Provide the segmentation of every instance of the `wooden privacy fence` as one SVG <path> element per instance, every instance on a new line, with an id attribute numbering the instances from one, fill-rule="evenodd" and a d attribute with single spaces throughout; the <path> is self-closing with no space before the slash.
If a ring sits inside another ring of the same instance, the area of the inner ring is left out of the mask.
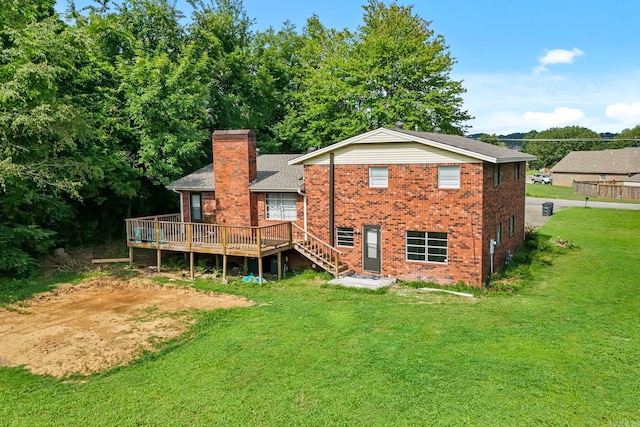
<path id="1" fill-rule="evenodd" d="M 581 194 L 585 196 L 615 199 L 636 200 L 640 200 L 640 186 L 626 186 L 619 182 L 609 181 L 573 181 L 573 192 L 577 194 Z"/>

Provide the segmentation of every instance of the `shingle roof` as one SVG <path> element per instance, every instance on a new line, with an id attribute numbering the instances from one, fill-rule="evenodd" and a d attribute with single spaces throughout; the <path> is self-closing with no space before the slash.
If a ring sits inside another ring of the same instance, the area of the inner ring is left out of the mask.
<path id="1" fill-rule="evenodd" d="M 288 165 L 288 161 L 300 156 L 300 154 L 277 154 L 275 155 L 262 155 L 257 157 L 257 178 L 250 186 L 251 191 L 296 191 L 302 188 L 303 184 L 303 165 Z"/>
<path id="2" fill-rule="evenodd" d="M 293 191 L 297 191 L 303 187 L 303 166 L 296 165 L 292 166 L 288 165 L 288 161 L 300 156 L 300 154 L 267 154 L 258 156 L 256 160 L 257 174 L 257 179 L 249 185 L 252 191 L 280 191 L 284 192 Z M 214 176 L 214 167 L 213 163 L 202 168 L 171 183 L 166 187 L 170 190 L 199 191 L 215 191 Z"/>
<path id="3" fill-rule="evenodd" d="M 553 172 L 578 173 L 600 173 L 633 174 L 640 173 L 640 147 L 626 147 L 628 148 L 594 151 L 572 151 L 555 165 L 552 169 Z"/>
<path id="4" fill-rule="evenodd" d="M 536 157 L 527 153 L 520 152 L 515 150 L 456 135 L 450 135 L 438 133 L 414 131 L 401 129 L 394 129 L 395 131 L 418 137 L 425 140 L 437 142 L 443 144 L 473 153 L 496 159 L 496 163 L 512 162 L 517 161 L 531 161 L 536 159 Z"/>
<path id="5" fill-rule="evenodd" d="M 171 183 L 166 187 L 170 190 L 181 190 L 210 191 L 214 191 L 214 184 L 213 165 L 212 163 L 199 169 L 194 172 L 179 179 Z"/>
<path id="6" fill-rule="evenodd" d="M 300 157 L 291 163 L 301 164 L 305 161 L 351 144 L 363 143 L 384 140 L 388 142 L 403 141 L 409 140 L 419 143 L 492 163 L 505 163 L 527 161 L 532 161 L 537 158 L 533 155 L 467 138 L 461 136 L 427 132 L 423 132 L 398 129 L 379 128 L 374 130 L 331 145 Z"/>

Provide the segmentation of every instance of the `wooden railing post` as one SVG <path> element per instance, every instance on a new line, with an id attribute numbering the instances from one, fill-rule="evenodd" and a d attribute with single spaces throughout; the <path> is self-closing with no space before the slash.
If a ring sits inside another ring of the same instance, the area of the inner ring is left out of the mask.
<path id="1" fill-rule="evenodd" d="M 225 254 L 226 256 L 227 250 L 226 252 L 227 238 L 227 226 L 222 225 L 222 234 L 221 245 L 222 243 L 223 254 Z"/>
<path id="2" fill-rule="evenodd" d="M 338 278 L 339 276 L 339 254 L 336 252 L 334 252 L 335 271 L 335 277 Z"/>
<path id="3" fill-rule="evenodd" d="M 191 252 L 192 248 L 193 236 L 193 223 L 187 223 L 187 242 L 189 251 Z"/>
<path id="4" fill-rule="evenodd" d="M 290 247 L 293 243 L 293 227 L 292 222 L 289 222 L 288 225 L 288 241 Z"/>
<path id="5" fill-rule="evenodd" d="M 261 228 L 257 228 L 255 229 L 256 233 L 256 239 L 257 245 L 258 257 L 261 257 L 262 250 L 261 233 Z"/>

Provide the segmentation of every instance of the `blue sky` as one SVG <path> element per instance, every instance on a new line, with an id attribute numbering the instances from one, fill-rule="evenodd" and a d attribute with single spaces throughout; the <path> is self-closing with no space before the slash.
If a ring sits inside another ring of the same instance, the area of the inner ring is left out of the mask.
<path id="1" fill-rule="evenodd" d="M 414 5 L 413 11 L 431 23 L 431 29 L 444 36 L 452 56 L 458 60 L 451 75 L 453 79 L 462 80 L 467 92 L 464 96 L 464 107 L 474 118 L 468 133 L 508 133 L 574 125 L 587 127 L 598 132 L 617 132 L 640 124 L 640 38 L 637 33 L 640 2 L 636 0 L 614 0 L 609 2 L 590 0 L 500 0 L 415 0 L 397 2 L 403 5 Z M 355 29 L 361 24 L 363 0 L 243 0 L 247 13 L 255 22 L 254 29 L 279 28 L 286 19 L 302 30 L 308 17 L 315 12 L 326 27 Z M 177 6 L 188 16 L 190 9 L 183 0 L 178 0 Z M 79 7 L 90 0 L 75 0 Z"/>

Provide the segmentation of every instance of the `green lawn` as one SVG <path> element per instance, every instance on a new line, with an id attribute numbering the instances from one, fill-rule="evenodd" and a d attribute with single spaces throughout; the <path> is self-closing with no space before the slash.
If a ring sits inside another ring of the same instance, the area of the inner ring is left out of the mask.
<path id="1" fill-rule="evenodd" d="M 585 196 L 578 194 L 574 194 L 572 188 L 554 185 L 545 185 L 526 183 L 526 196 L 531 197 L 553 199 L 580 200 L 585 201 Z M 623 200 L 619 201 L 616 199 L 589 197 L 589 201 L 615 202 L 630 203 L 640 203 L 638 200 Z"/>
<path id="2" fill-rule="evenodd" d="M 424 294 L 407 287 L 384 294 L 323 286 L 322 280 L 308 275 L 265 285 L 197 283 L 198 287 L 244 295 L 258 302 L 254 307 L 205 313 L 193 330 L 193 338 L 173 345 L 132 365 L 79 382 L 67 382 L 32 375 L 16 368 L 0 368 L 0 424 L 10 426 L 62 425 L 66 426 L 99 425 L 135 426 L 150 425 L 380 425 L 485 425 L 489 426 L 608 425 L 640 425 L 640 250 L 640 212 L 573 208 L 555 213 L 539 232 L 547 238 L 568 240 L 577 247 L 556 256 L 550 265 L 533 267 L 530 282 L 518 295 L 484 295 L 472 300 L 444 294 Z"/>

